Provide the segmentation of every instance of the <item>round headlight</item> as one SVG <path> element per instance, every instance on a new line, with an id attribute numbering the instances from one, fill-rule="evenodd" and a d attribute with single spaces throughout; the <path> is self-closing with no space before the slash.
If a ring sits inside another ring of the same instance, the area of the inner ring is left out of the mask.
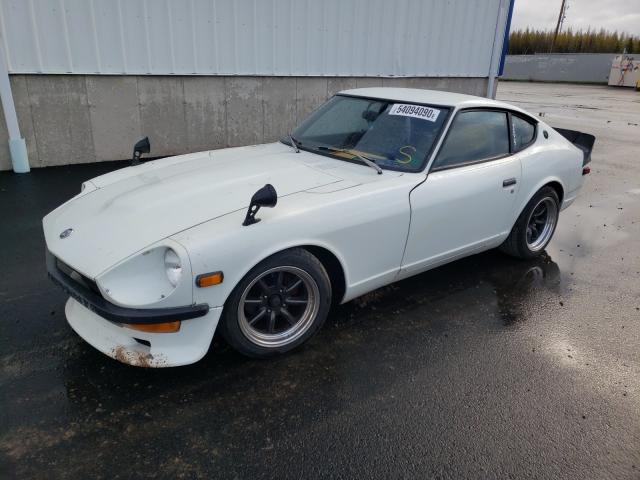
<path id="1" fill-rule="evenodd" d="M 167 249 L 164 256 L 165 271 L 168 279 L 172 286 L 176 287 L 179 282 L 182 275 L 182 267 L 179 256 L 177 255 L 175 251 L 171 249 Z"/>

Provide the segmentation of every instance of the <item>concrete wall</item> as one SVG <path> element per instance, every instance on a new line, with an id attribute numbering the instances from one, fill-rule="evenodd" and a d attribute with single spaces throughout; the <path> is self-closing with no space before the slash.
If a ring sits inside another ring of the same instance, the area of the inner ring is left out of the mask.
<path id="1" fill-rule="evenodd" d="M 274 141 L 286 133 L 328 97 L 343 89 L 373 86 L 397 86 L 454 91 L 482 96 L 486 94 L 487 78 L 418 78 L 340 77 L 170 76 L 20 75 L 11 75 L 11 83 L 22 135 L 26 140 L 31 168 L 58 165 L 130 158 L 134 142 L 147 134 L 150 138 L 152 156 L 165 156 L 204 150 Z M 0 170 L 11 169 L 5 120 L 0 114 Z"/>
<path id="2" fill-rule="evenodd" d="M 583 83 L 607 83 L 613 59 L 616 54 L 538 54 L 534 55 L 507 55 L 502 79 L 513 80 Z"/>

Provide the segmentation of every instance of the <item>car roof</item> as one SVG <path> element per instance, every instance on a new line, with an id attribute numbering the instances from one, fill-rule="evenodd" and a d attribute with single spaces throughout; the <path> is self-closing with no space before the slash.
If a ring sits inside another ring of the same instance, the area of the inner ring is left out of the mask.
<path id="1" fill-rule="evenodd" d="M 374 87 L 372 88 L 363 88 L 346 90 L 339 92 L 339 94 L 372 98 L 384 100 L 419 103 L 460 108 L 481 107 L 491 107 L 504 108 L 524 113 L 530 117 L 535 118 L 529 113 L 515 106 L 487 98 L 451 92 L 411 88 L 383 87 Z"/>

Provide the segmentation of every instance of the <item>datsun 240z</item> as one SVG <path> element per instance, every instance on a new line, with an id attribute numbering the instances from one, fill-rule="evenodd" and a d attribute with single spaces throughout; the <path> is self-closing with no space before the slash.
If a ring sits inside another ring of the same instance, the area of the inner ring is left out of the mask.
<path id="1" fill-rule="evenodd" d="M 539 255 L 551 240 L 561 211 L 575 200 L 589 166 L 594 137 L 577 131 L 556 129 L 517 107 L 489 99 L 435 91 L 394 88 L 368 88 L 343 91 L 327 101 L 279 143 L 201 152 L 140 163 L 140 155 L 149 151 L 148 140 L 137 143 L 132 165 L 85 182 L 79 194 L 43 218 L 49 276 L 70 294 L 65 310 L 69 324 L 82 338 L 102 352 L 127 364 L 156 367 L 175 366 L 196 362 L 206 354 L 217 329 L 236 350 L 253 357 L 268 357 L 290 351 L 304 343 L 323 325 L 332 304 L 345 302 L 385 285 L 469 255 L 498 247 L 508 254 L 525 259 Z"/>

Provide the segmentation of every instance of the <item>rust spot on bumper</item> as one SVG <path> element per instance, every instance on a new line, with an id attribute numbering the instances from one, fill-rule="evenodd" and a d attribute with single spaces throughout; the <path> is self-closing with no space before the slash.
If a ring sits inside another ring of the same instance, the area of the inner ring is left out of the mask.
<path id="1" fill-rule="evenodd" d="M 111 356 L 115 359 L 123 363 L 134 366 L 145 368 L 158 368 L 166 366 L 166 362 L 161 358 L 154 357 L 151 353 L 141 351 L 132 349 L 123 346 L 119 346 L 112 349 Z"/>

